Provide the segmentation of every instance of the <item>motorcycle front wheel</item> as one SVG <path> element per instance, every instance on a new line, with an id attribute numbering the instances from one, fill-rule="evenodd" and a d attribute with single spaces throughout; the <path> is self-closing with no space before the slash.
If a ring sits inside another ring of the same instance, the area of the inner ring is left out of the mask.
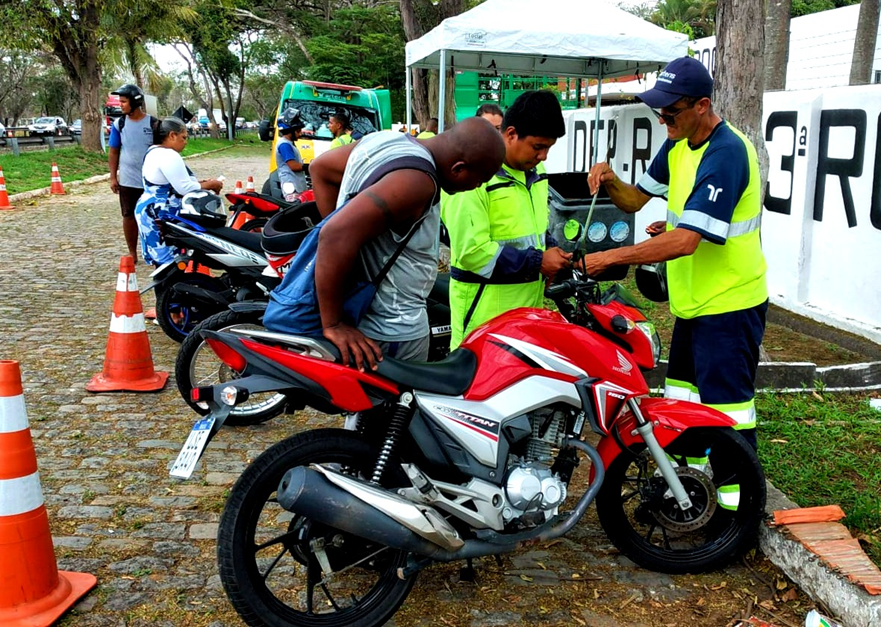
<path id="1" fill-rule="evenodd" d="M 206 415 L 209 410 L 208 403 L 192 401 L 191 392 L 193 388 L 221 384 L 240 378 L 240 374 L 232 369 L 217 357 L 201 334 L 202 330 L 225 331 L 235 329 L 252 330 L 263 330 L 260 321 L 263 311 L 243 312 L 228 310 L 213 315 L 200 323 L 188 334 L 182 343 L 175 364 L 175 377 L 180 395 L 193 410 L 202 415 Z M 270 420 L 284 411 L 286 404 L 286 395 L 269 391 L 250 395 L 246 401 L 232 408 L 224 424 L 235 426 L 254 425 Z"/>
<path id="2" fill-rule="evenodd" d="M 416 576 L 401 580 L 396 571 L 406 563 L 407 553 L 367 541 L 286 511 L 277 503 L 276 492 L 283 474 L 289 469 L 310 464 L 331 464 L 361 478 L 370 478 L 378 452 L 355 433 L 332 428 L 301 433 L 275 444 L 254 460 L 232 488 L 219 523 L 217 552 L 221 582 L 234 608 L 250 627 L 348 627 L 385 624 L 405 600 L 415 582 Z M 324 559 L 334 572 L 326 573 L 318 560 L 313 547 L 324 545 Z M 404 485 L 406 478 L 399 472 L 389 478 L 390 485 Z"/>
<path id="3" fill-rule="evenodd" d="M 195 326 L 218 311 L 218 307 L 196 302 L 185 295 L 181 295 L 174 289 L 175 285 L 186 284 L 202 288 L 210 292 L 222 293 L 228 288 L 220 279 L 208 275 L 197 273 L 186 273 L 180 280 L 173 284 L 165 286 L 162 291 L 157 293 L 156 302 L 156 310 L 157 322 L 165 334 L 179 344 Z"/>
<path id="4" fill-rule="evenodd" d="M 596 501 L 598 517 L 609 539 L 623 554 L 644 568 L 672 574 L 697 573 L 717 569 L 748 549 L 754 542 L 764 510 L 766 494 L 764 473 L 754 450 L 736 431 L 728 428 L 693 428 L 686 431 L 664 449 L 693 503 L 689 510 L 680 509 L 655 463 L 644 446 L 630 448 L 637 456 L 624 452 L 610 464 Z"/>

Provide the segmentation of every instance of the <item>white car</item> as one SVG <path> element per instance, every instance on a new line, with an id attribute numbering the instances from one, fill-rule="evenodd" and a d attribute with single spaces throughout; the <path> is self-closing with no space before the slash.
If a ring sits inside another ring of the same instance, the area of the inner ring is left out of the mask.
<path id="1" fill-rule="evenodd" d="M 54 116 L 42 117 L 36 119 L 33 124 L 29 125 L 28 129 L 31 135 L 64 135 L 68 134 L 68 128 L 66 123 L 63 118 Z"/>

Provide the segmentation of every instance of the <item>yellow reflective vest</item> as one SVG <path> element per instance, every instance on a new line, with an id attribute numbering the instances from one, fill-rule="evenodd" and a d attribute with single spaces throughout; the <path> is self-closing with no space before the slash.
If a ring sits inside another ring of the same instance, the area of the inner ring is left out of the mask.
<path id="1" fill-rule="evenodd" d="M 546 245 L 545 238 L 549 220 L 547 175 L 542 163 L 535 170 L 524 172 L 504 166 L 491 180 L 475 190 L 442 197 L 441 217 L 449 232 L 451 253 L 450 301 L 452 334 L 451 349 L 456 348 L 468 333 L 483 323 L 501 314 L 518 307 L 542 307 L 545 282 L 540 273 L 541 258 Z"/>

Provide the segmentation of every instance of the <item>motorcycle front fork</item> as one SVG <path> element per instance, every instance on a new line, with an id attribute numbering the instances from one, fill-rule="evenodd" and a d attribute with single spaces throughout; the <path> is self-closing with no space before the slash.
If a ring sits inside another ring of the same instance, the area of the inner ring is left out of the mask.
<path id="1" fill-rule="evenodd" d="M 673 464 L 658 442 L 654 434 L 654 425 L 643 416 L 635 398 L 628 399 L 628 405 L 633 414 L 637 424 L 636 430 L 645 442 L 650 454 L 656 463 L 661 474 L 666 481 L 674 497 L 682 510 L 687 510 L 692 507 L 692 503 L 674 468 Z"/>

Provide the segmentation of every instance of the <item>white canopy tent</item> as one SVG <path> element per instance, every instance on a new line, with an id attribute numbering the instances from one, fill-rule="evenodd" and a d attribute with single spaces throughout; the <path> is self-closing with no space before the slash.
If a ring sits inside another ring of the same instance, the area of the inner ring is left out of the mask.
<path id="1" fill-rule="evenodd" d="M 533 75 L 599 79 L 658 70 L 669 61 L 688 54 L 687 35 L 665 30 L 614 6 L 607 0 L 487 0 L 475 8 L 446 20 L 422 37 L 406 44 L 407 127 L 411 128 L 410 91 L 411 68 L 437 69 L 444 78 L 448 69 L 520 76 Z M 446 86 L 443 78 L 440 82 L 438 129 L 443 130 L 443 106 Z"/>

